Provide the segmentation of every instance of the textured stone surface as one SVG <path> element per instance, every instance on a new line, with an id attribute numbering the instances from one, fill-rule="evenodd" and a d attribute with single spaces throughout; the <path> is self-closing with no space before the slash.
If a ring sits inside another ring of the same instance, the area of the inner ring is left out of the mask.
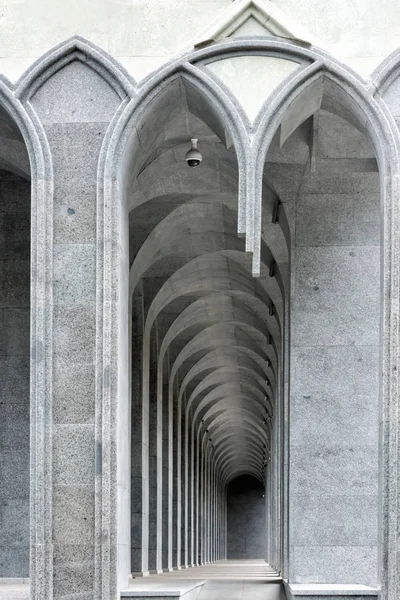
<path id="1" fill-rule="evenodd" d="M 84 123 L 107 122 L 111 120 L 119 104 L 119 99 L 116 93 L 100 75 L 79 61 L 73 61 L 57 72 L 46 85 L 33 96 L 33 104 L 41 116 L 42 121 L 46 123 Z"/>
<path id="2" fill-rule="evenodd" d="M 0 478 L 0 577 L 25 577 L 29 576 L 29 410 L 29 356 L 30 352 L 29 277 L 30 231 L 29 196 L 27 192 L 29 185 L 26 181 L 5 171 L 0 171 L 0 269 L 2 273 L 0 300 Z"/>

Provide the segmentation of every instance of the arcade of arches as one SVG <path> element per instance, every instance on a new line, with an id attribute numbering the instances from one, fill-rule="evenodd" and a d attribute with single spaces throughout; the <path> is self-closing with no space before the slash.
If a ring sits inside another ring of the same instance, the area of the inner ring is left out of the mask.
<path id="1" fill-rule="evenodd" d="M 238 234 L 245 156 L 226 113 L 186 74 L 175 74 L 145 106 L 126 136 L 116 176 L 100 183 L 119 190 L 112 209 L 118 213 L 119 239 L 110 241 L 104 233 L 108 217 L 101 221 L 96 180 L 111 121 L 122 101 L 99 74 L 72 60 L 32 94 L 29 105 L 41 121 L 52 162 L 52 254 L 53 292 L 42 305 L 52 309 L 52 488 L 40 506 L 52 506 L 50 528 L 32 534 L 32 519 L 39 519 L 38 488 L 31 485 L 35 460 L 33 449 L 50 430 L 34 427 L 29 409 L 29 263 L 33 282 L 39 261 L 33 237 L 30 263 L 30 235 L 40 214 L 33 209 L 30 229 L 30 170 L 27 149 L 14 119 L 4 110 L 0 116 L 0 231 L 1 307 L 0 496 L 0 578 L 28 579 L 36 560 L 52 571 L 52 594 L 37 574 L 31 581 L 31 598 L 95 600 L 114 598 L 130 579 L 232 559 L 265 559 L 274 573 L 292 585 L 292 594 L 303 585 L 342 586 L 376 598 L 379 585 L 379 464 L 382 224 L 380 173 L 368 126 L 352 100 L 327 77 L 319 87 L 320 101 L 312 112 L 294 100 L 271 135 L 262 171 L 254 174 L 261 191 L 259 267 L 247 235 Z M 118 375 L 95 371 L 101 359 L 96 340 L 105 322 L 97 303 L 108 275 L 113 283 L 109 297 L 104 293 L 117 343 L 109 352 L 118 362 Z M 100 475 L 107 467 L 106 444 L 99 441 L 107 410 L 117 424 L 110 438 L 110 470 L 115 467 L 116 476 L 107 495 Z M 103 585 L 106 570 L 98 566 L 97 549 L 106 538 L 120 578 Z M 85 98 L 85 89 L 100 89 L 101 104 L 83 108 L 79 96 L 66 103 L 71 76 Z M 194 136 L 204 159 L 197 168 L 189 168 L 184 158 Z M 110 509 L 118 523 L 112 535 L 94 523 Z M 98 276 L 102 249 L 112 246 L 118 258 Z M 110 391 L 110 405 L 94 406 L 101 389 Z M 52 556 L 40 552 L 51 538 Z M 37 359 L 41 346 L 30 344 Z M 42 478 L 48 477 L 45 456 Z M 31 291 L 31 305 L 39 302 Z M 304 102 L 312 106 L 311 92 Z"/>
<path id="2" fill-rule="evenodd" d="M 375 585 L 378 536 L 378 374 L 379 370 L 380 204 L 378 168 L 370 142 L 355 125 L 344 118 L 345 110 L 339 104 L 333 113 L 331 96 L 324 97 L 318 114 L 300 123 L 281 148 L 278 131 L 268 151 L 263 176 L 261 266 L 258 278 L 252 275 L 252 254 L 246 251 L 246 240 L 238 235 L 238 169 L 234 146 L 226 136 L 223 121 L 186 79 L 175 79 L 156 100 L 145 120 L 138 127 L 140 161 L 133 152 L 126 189 L 129 236 L 132 415 L 131 546 L 132 572 L 143 573 L 212 562 L 242 552 L 250 558 L 264 557 L 281 573 L 285 567 L 284 544 L 289 518 L 293 570 L 300 583 L 311 576 L 318 582 L 323 572 L 331 583 L 343 582 L 351 552 L 352 576 L 359 584 Z M 227 491 L 233 481 L 246 473 L 265 486 L 265 508 L 259 522 L 246 529 L 245 550 L 240 535 L 226 529 L 240 527 L 240 516 L 227 520 Z M 194 170 L 184 162 L 189 138 L 197 136 L 204 161 Z M 285 470 L 289 421 L 291 474 Z M 263 528 L 263 549 L 257 535 Z M 309 150 L 314 135 L 316 147 Z"/>

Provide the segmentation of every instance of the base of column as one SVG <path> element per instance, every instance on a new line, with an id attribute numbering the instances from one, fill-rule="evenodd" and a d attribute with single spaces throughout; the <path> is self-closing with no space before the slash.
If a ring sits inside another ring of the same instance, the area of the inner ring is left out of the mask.
<path id="1" fill-rule="evenodd" d="M 159 574 L 163 573 L 163 569 L 152 569 L 149 571 L 150 575 Z"/>
<path id="2" fill-rule="evenodd" d="M 132 572 L 131 575 L 132 578 L 146 577 L 150 575 L 150 572 L 148 571 L 145 571 L 141 572 Z"/>
<path id="3" fill-rule="evenodd" d="M 172 568 L 167 567 L 169 568 L 165 568 L 161 571 L 164 573 L 168 573 L 173 572 L 173 568 L 171 567 Z"/>
<path id="4" fill-rule="evenodd" d="M 379 590 L 371 587 L 354 584 L 289 584 L 284 582 L 286 593 L 288 600 L 294 600 L 298 598 L 301 600 L 318 600 L 318 598 L 325 600 L 350 600 L 353 598 L 357 600 L 373 600 L 378 598 Z"/>

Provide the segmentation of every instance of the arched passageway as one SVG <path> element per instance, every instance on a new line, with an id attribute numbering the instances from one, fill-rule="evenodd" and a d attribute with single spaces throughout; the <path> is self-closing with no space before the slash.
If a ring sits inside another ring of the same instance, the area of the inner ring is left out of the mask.
<path id="1" fill-rule="evenodd" d="M 310 116 L 296 97 L 286 108 L 287 121 L 270 138 L 261 175 L 260 277 L 253 277 L 254 267 L 244 239 L 238 235 L 238 193 L 243 172 L 243 154 L 237 138 L 229 133 L 229 123 L 189 77 L 174 75 L 141 113 L 126 153 L 123 188 L 127 214 L 126 237 L 129 241 L 129 299 L 132 397 L 131 572 L 145 574 L 214 562 L 229 556 L 227 521 L 227 486 L 239 476 L 254 476 L 265 489 L 265 560 L 292 581 L 346 581 L 349 551 L 359 583 L 376 584 L 378 493 L 367 474 L 372 469 L 378 482 L 378 397 L 380 298 L 380 184 L 375 152 L 350 99 L 330 80 L 310 85 L 305 102 L 315 93 L 319 95 L 319 108 Z M 198 138 L 203 161 L 197 169 L 188 168 L 185 158 L 192 137 Z M 355 472 L 353 455 L 359 467 Z"/>
<path id="2" fill-rule="evenodd" d="M 132 180 L 128 185 L 127 201 L 129 214 L 130 290 L 132 297 L 132 383 L 134 460 L 132 486 L 141 492 L 142 506 L 134 494 L 132 521 L 132 548 L 133 572 L 145 572 L 213 561 L 223 557 L 226 551 L 226 526 L 225 485 L 244 471 L 263 481 L 270 441 L 268 433 L 273 415 L 281 331 L 284 287 L 277 260 L 273 275 L 269 270 L 273 255 L 267 245 L 263 243 L 263 275 L 259 280 L 252 277 L 251 256 L 245 252 L 244 240 L 237 236 L 238 166 L 234 147 L 229 144 L 224 124 L 189 81 L 176 77 L 156 100 L 151 114 L 139 129 L 140 154 L 133 159 Z M 197 170 L 188 168 L 185 158 L 191 136 L 201 139 L 202 164 Z M 148 540 L 148 564 L 142 548 Z"/>

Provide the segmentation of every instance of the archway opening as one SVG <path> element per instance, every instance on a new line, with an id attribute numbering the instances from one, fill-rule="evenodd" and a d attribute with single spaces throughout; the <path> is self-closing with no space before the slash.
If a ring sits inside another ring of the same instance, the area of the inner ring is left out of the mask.
<path id="1" fill-rule="evenodd" d="M 283 288 L 279 262 L 266 243 L 262 243 L 261 278 L 252 277 L 252 256 L 245 251 L 245 240 L 238 236 L 238 160 L 227 118 L 221 115 L 219 107 L 186 77 L 175 77 L 152 100 L 136 126 L 125 171 L 130 176 L 124 183 L 126 205 L 129 221 L 130 310 L 132 415 L 131 428 L 131 567 L 134 575 L 213 562 L 226 557 L 226 485 L 243 473 L 263 481 L 271 450 L 271 433 L 278 379 L 283 307 Z M 184 159 L 192 138 L 198 138 L 203 159 L 199 168 L 191 169 Z"/>
<path id="2" fill-rule="evenodd" d="M 259 480 L 251 476 L 243 475 L 231 481 L 227 488 L 227 559 L 243 559 L 248 560 L 266 558 L 266 534 L 265 511 L 265 488 Z"/>
<path id="3" fill-rule="evenodd" d="M 124 189 L 129 225 L 124 234 L 129 238 L 130 307 L 132 418 L 131 568 L 135 575 L 205 564 L 227 557 L 227 486 L 241 475 L 252 476 L 265 486 L 266 561 L 293 583 L 351 584 L 376 585 L 378 536 L 379 335 L 380 317 L 380 186 L 378 165 L 365 120 L 349 95 L 327 78 L 316 86 L 321 108 L 309 115 L 295 94 L 266 153 L 262 183 L 260 277 L 252 277 L 252 259 L 237 231 L 237 205 L 241 158 L 218 108 L 190 79 L 176 76 L 147 102 L 133 133 Z M 184 159 L 192 137 L 198 138 L 204 162 L 197 170 L 190 169 Z M 348 556 L 356 547 L 356 572 L 347 573 Z M 354 473 L 353 455 L 366 467 Z M 376 476 L 372 486 L 366 464 L 372 465 Z M 320 478 L 316 490 L 311 483 L 314 471 Z M 321 521 L 314 527 L 312 505 Z M 329 521 L 334 509 L 338 512 L 335 523 Z M 371 525 L 367 532 L 362 524 L 366 518 Z M 323 431 L 331 431 L 331 437 L 323 439 Z"/>

